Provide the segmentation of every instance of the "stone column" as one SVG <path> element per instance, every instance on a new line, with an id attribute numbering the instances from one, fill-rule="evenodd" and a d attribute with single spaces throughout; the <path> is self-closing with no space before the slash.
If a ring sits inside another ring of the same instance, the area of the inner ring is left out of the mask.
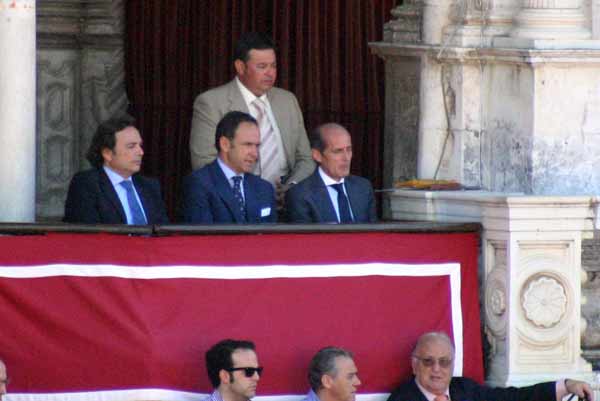
<path id="1" fill-rule="evenodd" d="M 511 36 L 515 38 L 534 39 L 555 39 L 570 40 L 587 39 L 591 38 L 591 34 L 590 30 L 586 28 L 586 19 L 581 6 L 581 0 L 523 0 L 522 9 L 516 16 L 514 20 L 514 26 Z"/>
<path id="2" fill-rule="evenodd" d="M 35 144 L 36 102 L 36 0 L 0 0 L 0 53 L 2 57 L 0 64 L 0 186 L 0 221 L 9 222 L 33 222 L 35 218 L 35 200 L 36 148 Z"/>

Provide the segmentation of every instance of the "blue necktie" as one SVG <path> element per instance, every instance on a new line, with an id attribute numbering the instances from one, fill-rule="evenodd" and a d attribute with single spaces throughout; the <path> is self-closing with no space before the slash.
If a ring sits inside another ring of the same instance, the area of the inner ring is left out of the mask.
<path id="1" fill-rule="evenodd" d="M 237 201 L 240 212 L 244 220 L 246 220 L 246 216 L 245 205 L 241 190 L 241 185 L 242 177 L 240 176 L 233 176 L 232 179 L 234 183 L 233 189 L 233 193 L 236 200 Z"/>
<path id="2" fill-rule="evenodd" d="M 127 199 L 132 219 L 132 224 L 137 225 L 143 225 L 147 224 L 147 222 L 140 205 L 137 200 L 133 186 L 132 181 L 128 180 L 125 180 L 120 183 L 126 190 L 127 194 Z"/>
<path id="3" fill-rule="evenodd" d="M 338 204 L 340 223 L 351 223 L 353 222 L 350 211 L 349 204 L 348 200 L 344 192 L 343 186 L 342 182 L 338 184 L 332 184 L 331 186 L 337 191 L 338 195 Z"/>

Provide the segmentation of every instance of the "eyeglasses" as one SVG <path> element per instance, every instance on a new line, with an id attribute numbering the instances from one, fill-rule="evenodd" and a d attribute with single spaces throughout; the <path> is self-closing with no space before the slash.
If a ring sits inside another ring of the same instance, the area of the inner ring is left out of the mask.
<path id="1" fill-rule="evenodd" d="M 238 368 L 233 368 L 225 369 L 229 372 L 238 371 L 243 370 L 244 372 L 245 377 L 249 378 L 253 377 L 256 372 L 259 376 L 261 376 L 264 368 L 262 367 L 236 367 Z"/>
<path id="2" fill-rule="evenodd" d="M 444 357 L 436 359 L 437 358 L 426 357 L 428 358 L 422 358 L 417 356 L 413 356 L 414 358 L 418 360 L 426 367 L 433 367 L 436 363 L 442 368 L 448 368 L 452 364 L 453 360 L 452 358 L 444 358 Z"/>

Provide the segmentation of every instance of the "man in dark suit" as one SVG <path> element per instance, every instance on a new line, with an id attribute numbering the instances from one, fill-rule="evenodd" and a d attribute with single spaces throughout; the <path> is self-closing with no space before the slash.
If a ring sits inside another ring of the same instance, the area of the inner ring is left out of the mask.
<path id="1" fill-rule="evenodd" d="M 277 221 L 276 203 L 273 186 L 268 182 L 251 173 L 258 158 L 258 150 L 260 143 L 260 136 L 256 120 L 248 114 L 236 110 L 226 114 L 216 126 L 215 145 L 219 155 L 216 160 L 189 175 L 184 181 L 184 221 L 188 223 L 204 224 L 217 223 L 268 223 Z"/>
<path id="2" fill-rule="evenodd" d="M 543 383 L 525 387 L 492 388 L 463 377 L 453 377 L 454 357 L 454 347 L 450 339 L 444 332 L 431 332 L 423 335 L 419 338 L 412 354 L 412 366 L 414 377 L 397 388 L 389 397 L 387 401 L 535 401 L 560 401 L 566 395 L 570 393 L 574 394 L 589 401 L 593 401 L 593 391 L 587 383 L 569 379 Z"/>
<path id="3" fill-rule="evenodd" d="M 286 208 L 289 222 L 302 223 L 372 223 L 377 221 L 373 190 L 370 182 L 362 177 L 350 175 L 350 166 L 352 158 L 351 136 L 343 126 L 333 123 L 328 123 L 318 127 L 312 134 L 310 140 L 313 159 L 318 163 L 318 167 L 313 174 L 298 184 L 291 187 L 286 194 Z"/>
<path id="4" fill-rule="evenodd" d="M 248 113 L 258 120 L 261 144 L 259 161 L 252 171 L 275 186 L 281 203 L 287 186 L 281 181 L 282 177 L 287 184 L 296 183 L 310 175 L 314 168 L 302 115 L 297 99 L 292 93 L 274 86 L 277 74 L 276 54 L 273 41 L 263 33 L 250 32 L 242 35 L 236 45 L 234 55 L 235 78 L 228 83 L 200 94 L 195 100 L 193 108 L 193 117 L 191 126 L 190 145 L 192 168 L 198 169 L 213 161 L 217 155 L 213 146 L 215 128 L 218 122 L 227 112 L 236 110 Z"/>
<path id="5" fill-rule="evenodd" d="M 159 181 L 138 175 L 143 157 L 142 141 L 139 131 L 133 126 L 134 120 L 128 116 L 121 116 L 101 123 L 94 136 L 86 156 L 93 168 L 76 174 L 72 179 L 66 200 L 64 221 L 72 223 L 105 224 L 131 224 L 140 225 L 169 223 L 167 214 L 161 195 Z"/>

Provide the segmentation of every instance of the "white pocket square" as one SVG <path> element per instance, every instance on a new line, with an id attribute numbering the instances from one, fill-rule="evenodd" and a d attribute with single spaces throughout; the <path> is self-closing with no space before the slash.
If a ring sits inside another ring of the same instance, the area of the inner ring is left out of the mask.
<path id="1" fill-rule="evenodd" d="M 261 209 L 261 217 L 265 217 L 270 215 L 271 213 L 271 209 L 270 207 L 266 207 Z"/>

